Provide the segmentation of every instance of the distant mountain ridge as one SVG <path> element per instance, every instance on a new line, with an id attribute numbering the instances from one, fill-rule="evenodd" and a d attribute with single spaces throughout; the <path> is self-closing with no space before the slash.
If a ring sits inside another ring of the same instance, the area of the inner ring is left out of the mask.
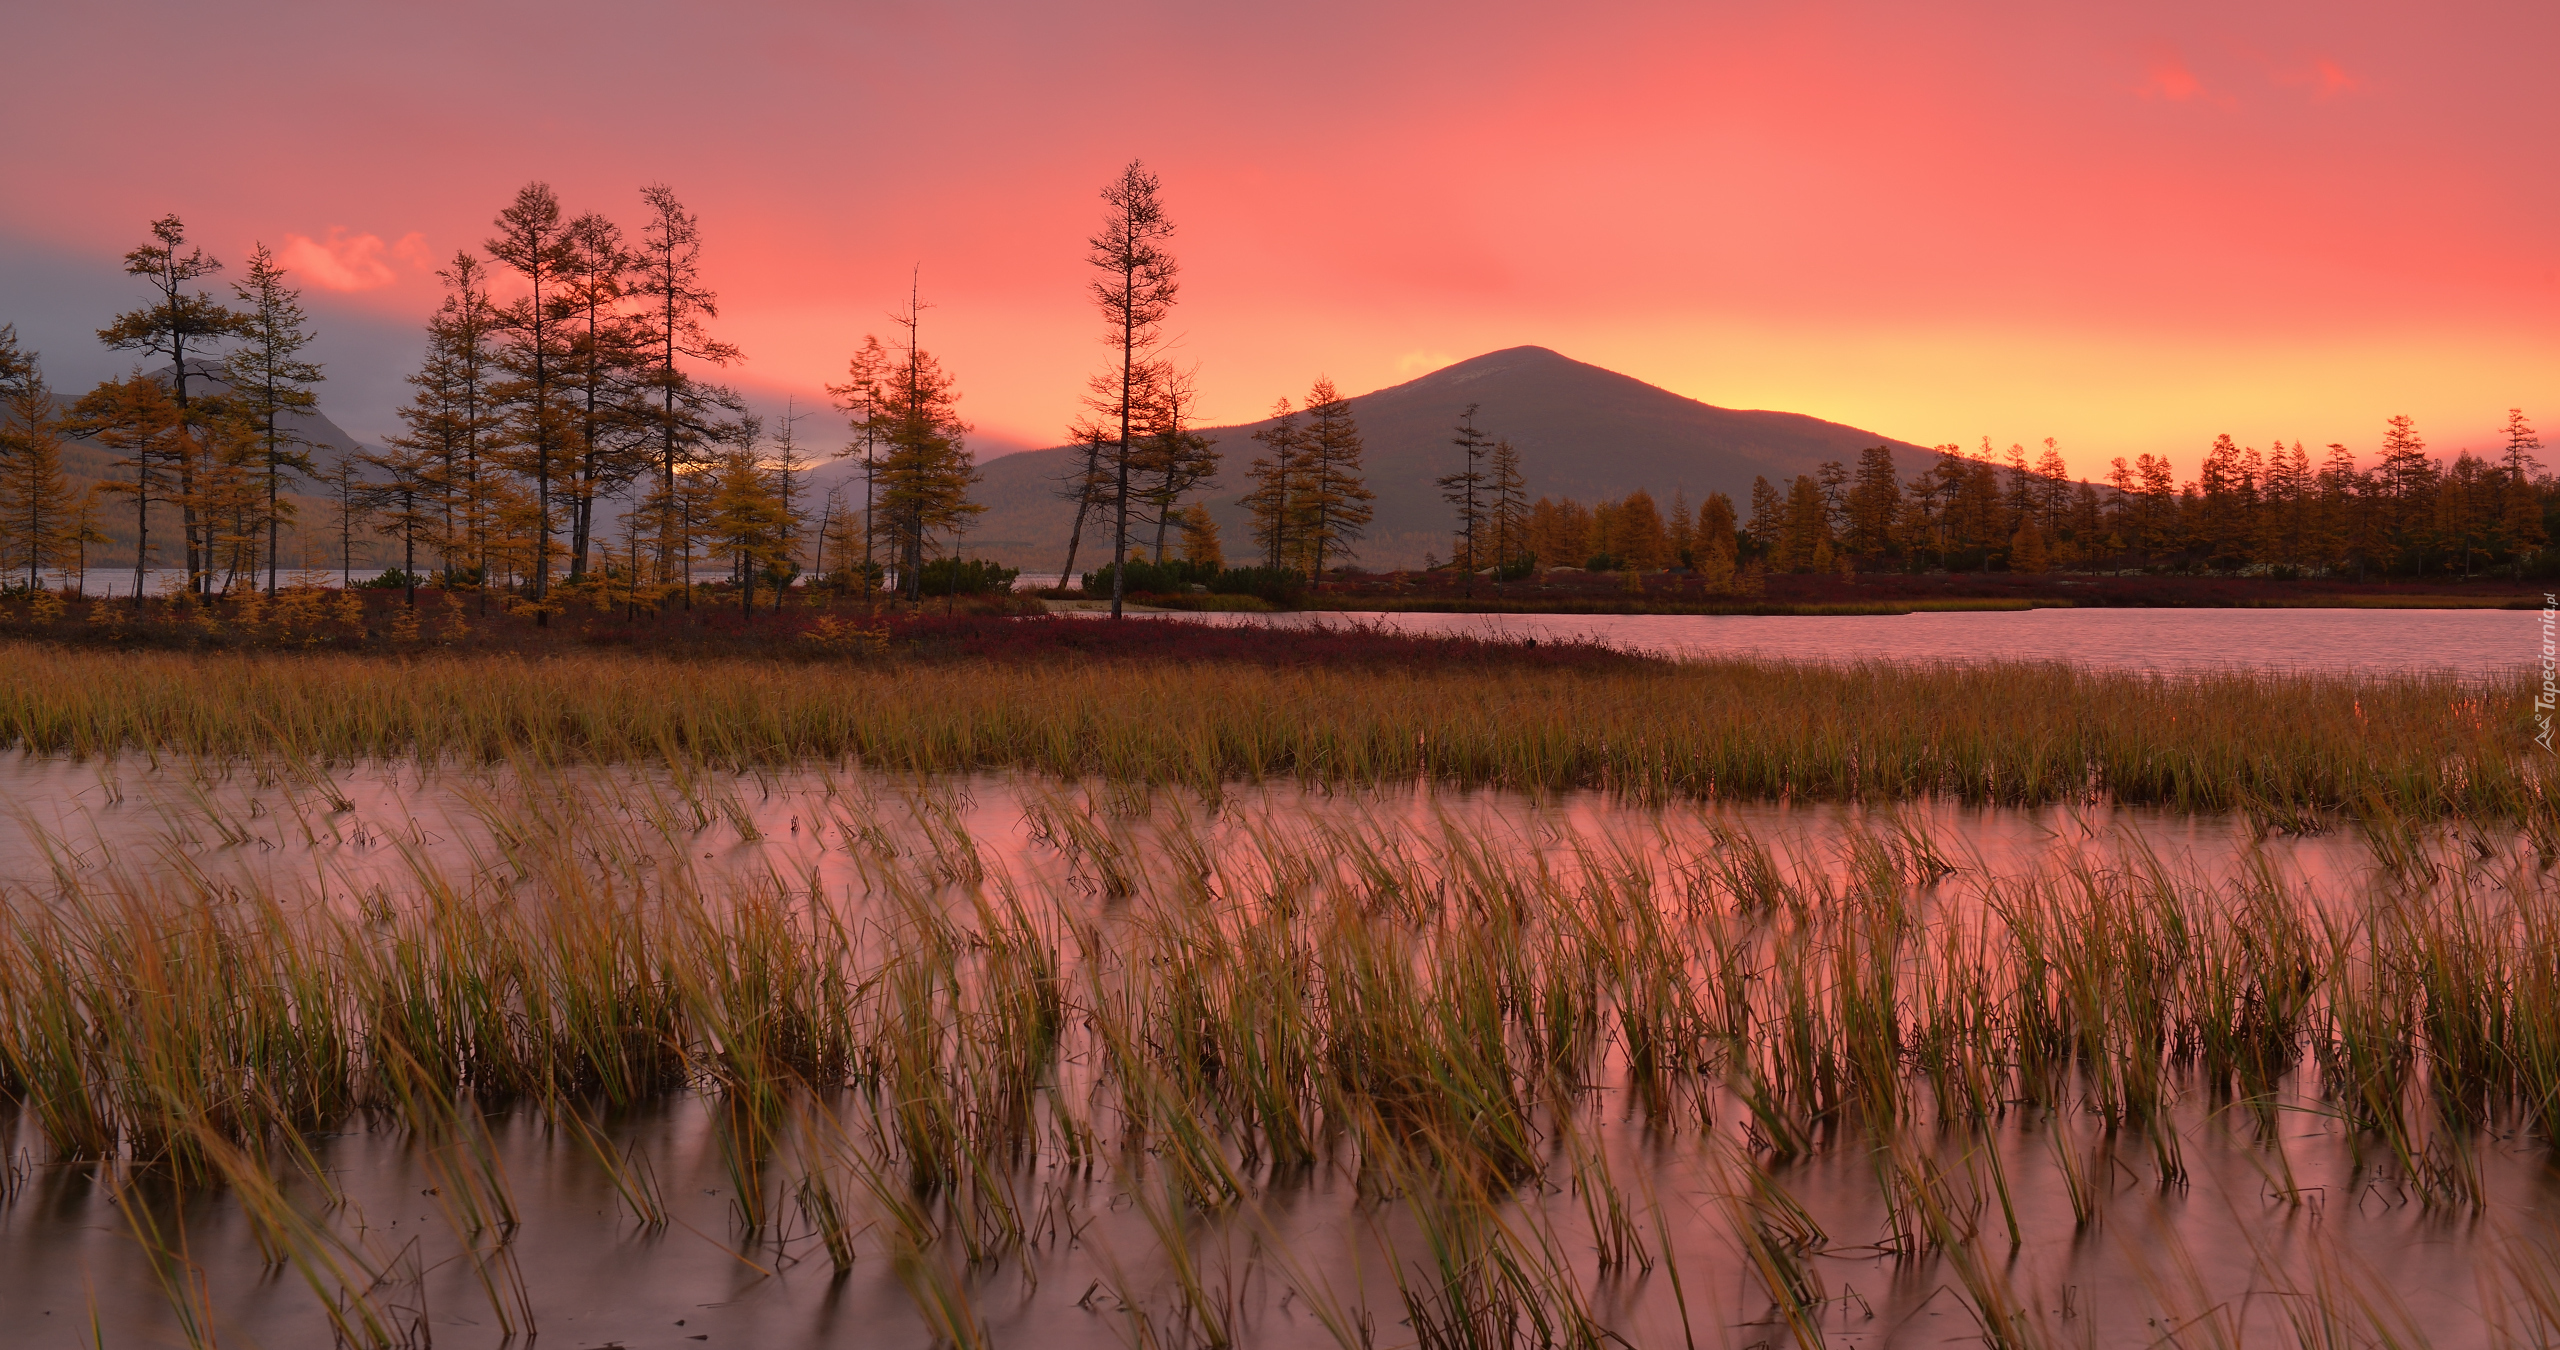
<path id="1" fill-rule="evenodd" d="M 368 448 L 346 432 L 316 407 L 310 409 L 285 412 L 280 420 L 281 427 L 312 455 L 315 466 L 325 473 L 343 456 L 366 453 Z M 190 391 L 228 392 L 230 387 L 221 364 L 192 359 L 188 362 Z M 172 367 L 162 367 L 151 376 L 165 386 L 171 383 Z"/>
<path id="2" fill-rule="evenodd" d="M 1475 423 L 1489 436 L 1509 440 L 1519 451 L 1529 496 L 1572 497 L 1588 503 L 1645 488 L 1667 504 L 1677 489 L 1694 504 L 1711 492 L 1724 491 L 1745 512 L 1754 476 L 1781 484 L 1832 459 L 1851 464 L 1866 447 L 1889 444 L 1905 477 L 1918 471 L 1930 452 L 1908 442 L 1802 414 L 1721 408 L 1534 345 L 1490 352 L 1348 400 L 1364 440 L 1366 483 L 1376 495 L 1374 519 L 1355 561 L 1369 567 L 1415 566 L 1428 554 L 1448 556 L 1451 514 L 1433 480 L 1454 469 L 1453 427 L 1468 403 L 1480 404 Z M 1060 566 L 1073 522 L 1073 508 L 1055 494 L 1077 451 L 1060 447 L 1008 455 L 985 462 L 976 498 L 989 508 L 970 529 L 966 550 L 1036 572 Z M 1219 484 L 1199 494 L 1218 521 L 1231 560 L 1250 552 L 1245 511 L 1234 503 L 1245 490 L 1245 468 L 1262 448 L 1250 438 L 1267 420 L 1209 430 L 1224 458 Z M 1082 571 L 1108 555 L 1089 521 L 1077 566 Z"/>

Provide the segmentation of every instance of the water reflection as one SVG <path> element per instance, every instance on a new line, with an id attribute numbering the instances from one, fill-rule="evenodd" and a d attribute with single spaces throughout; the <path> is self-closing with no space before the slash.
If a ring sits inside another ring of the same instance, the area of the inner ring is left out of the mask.
<path id="1" fill-rule="evenodd" d="M 2394 866 L 2365 827 L 2272 837 L 2246 821 L 2098 808 L 1627 806 L 1599 796 L 1266 788 L 1198 794 L 998 777 L 925 781 L 826 769 L 740 777 L 606 769 L 458 771 L 385 766 L 323 774 L 130 758 L 87 764 L 15 758 L 0 773 L 21 824 L 0 862 L 13 904 L 44 907 L 81 888 L 298 897 L 351 914 L 408 901 L 424 887 L 544 902 L 577 883 L 745 900 L 764 894 L 855 917 L 926 895 L 954 905 L 964 946 L 971 900 L 1023 896 L 1093 936 L 1063 949 L 1140 981 L 1181 952 L 1149 932 L 1148 897 L 1215 897 L 1214 926 L 1324 898 L 1372 914 L 1521 883 L 1532 897 L 1617 895 L 1750 943 L 1800 928 L 1835 943 L 1863 904 L 1962 938 L 2025 879 L 2168 875 L 2203 900 L 2271 885 L 2345 915 L 2446 888 L 2546 915 L 2548 882 L 2525 842 L 2473 826 L 2428 835 Z M 2317 1056 L 2284 1070 L 2280 1110 L 2189 1087 L 2146 1129 L 2056 1100 L 2003 1100 L 1967 1119 L 1918 1086 L 1906 1129 L 1832 1121 L 1795 1157 L 1769 1147 L 1740 1078 L 1702 1077 L 1667 1115 L 1643 1106 L 1624 1042 L 1606 1028 L 1592 1076 L 1541 1109 L 1540 1178 L 1498 1195 L 1510 1254 L 1529 1253 L 1554 1296 L 1628 1344 L 2245 1343 L 2291 1335 L 2296 1316 L 2340 1318 L 2345 1340 L 2491 1344 L 2492 1315 L 2526 1334 L 2530 1291 L 2550 1285 L 2554 1171 L 2531 1122 L 2502 1119 L 2469 1141 L 2483 1202 L 2456 1206 L 2424 1193 L 2323 1095 Z M 949 1239 L 900 1248 L 895 1190 L 867 1198 L 827 1140 L 888 1108 L 856 1091 L 797 1104 L 745 1167 L 730 1106 L 706 1079 L 701 1090 L 590 1118 L 613 1156 L 646 1168 L 665 1222 L 649 1222 L 558 1109 L 520 1101 L 493 1112 L 487 1149 L 523 1220 L 503 1244 L 457 1220 L 444 1143 L 376 1112 L 311 1141 L 316 1168 L 287 1187 L 377 1273 L 363 1295 L 405 1344 L 500 1344 L 506 1307 L 556 1343 L 816 1345 L 944 1338 L 1086 1346 L 1217 1341 L 1262 1345 L 1411 1344 L 1432 1312 L 1428 1253 L 1451 1232 L 1416 1196 L 1430 1178 L 1379 1174 L 1338 1153 L 1294 1174 L 1264 1167 L 1241 1202 L 1168 1202 L 1169 1139 L 1084 1152 L 1050 1137 L 999 1177 L 1023 1236 L 981 1261 Z M 326 1345 L 330 1321 L 298 1277 L 267 1257 L 237 1198 L 58 1160 L 19 1114 L 0 1229 L 0 1301 L 26 1344 L 169 1343 L 197 1308 L 213 1341 Z M 827 1165 L 862 1218 L 841 1277 L 804 1185 Z M 1071 1054 L 1040 1091 L 1061 1102 L 1108 1083 L 1089 1032 L 1070 1028 Z M 1802 1281 L 1800 1307 L 1783 1307 L 1767 1263 L 1784 1260 Z M 1526 970 L 1547 996 L 1571 998 L 1576 971 Z M 1925 949 L 1912 955 L 1903 1016 L 1930 986 Z M 166 1240 L 157 1272 L 135 1236 L 138 1213 Z M 1086 1028 L 1104 996 L 1098 984 L 1074 997 Z M 1776 892 L 1751 902 L 1755 864 Z"/>

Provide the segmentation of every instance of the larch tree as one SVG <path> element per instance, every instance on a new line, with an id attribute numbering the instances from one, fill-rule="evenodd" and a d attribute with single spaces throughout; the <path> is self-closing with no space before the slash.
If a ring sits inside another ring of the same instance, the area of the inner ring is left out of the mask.
<path id="1" fill-rule="evenodd" d="M 1615 516 L 1619 536 L 1615 550 L 1625 570 L 1654 572 L 1668 565 L 1671 554 L 1670 533 L 1658 507 L 1648 491 L 1640 488 L 1632 491 L 1618 503 Z"/>
<path id="2" fill-rule="evenodd" d="M 794 526 L 771 474 L 748 446 L 740 445 L 717 456 L 710 470 L 709 532 L 718 550 L 730 559 L 740 580 L 742 615 L 753 617 L 758 575 L 778 572 L 787 555 Z"/>
<path id="3" fill-rule="evenodd" d="M 364 514 L 362 492 L 367 485 L 361 456 L 349 455 L 340 458 L 324 476 L 337 510 L 341 547 L 342 590 L 352 589 L 352 547 L 357 525 Z"/>
<path id="4" fill-rule="evenodd" d="M 887 401 L 891 421 L 880 476 L 879 510 L 888 530 L 902 589 L 920 603 L 927 548 L 934 534 L 955 529 L 985 507 L 969 501 L 968 490 L 979 478 L 965 445 L 966 424 L 958 420 L 956 382 L 920 344 L 921 301 L 912 290 L 908 311 L 894 318 L 905 332 L 898 350 Z"/>
<path id="5" fill-rule="evenodd" d="M 396 443 L 384 451 L 365 455 L 365 462 L 383 471 L 384 477 L 352 489 L 352 501 L 383 531 L 401 543 L 403 586 L 406 604 L 413 609 L 417 603 L 417 544 L 433 530 L 438 516 L 434 473 L 438 462 L 432 450 Z"/>
<path id="6" fill-rule="evenodd" d="M 499 391 L 511 414 L 507 437 L 518 474 L 532 483 L 529 591 L 538 625 L 548 626 L 555 484 L 565 466 L 570 417 L 562 400 L 572 359 L 567 347 L 573 333 L 572 288 L 577 249 L 555 194 L 546 182 L 527 183 L 495 219 L 496 233 L 482 245 L 494 260 L 513 271 L 527 288 L 526 294 L 499 310 L 497 328 L 505 340 L 499 356 L 509 376 Z"/>
<path id="7" fill-rule="evenodd" d="M 155 450 L 177 474 L 184 558 L 190 589 L 201 591 L 207 583 L 211 549 L 209 533 L 200 539 L 195 476 L 199 452 L 198 426 L 203 413 L 191 383 L 204 372 L 190 365 L 216 355 L 220 344 L 240 332 L 243 319 L 195 286 L 222 269 L 220 261 L 187 244 L 184 223 L 174 213 L 151 223 L 152 241 L 127 252 L 123 261 L 126 274 L 147 279 L 153 291 L 152 303 L 121 315 L 97 335 L 110 349 L 143 351 L 170 361 L 170 387 L 178 416 L 176 437 Z"/>
<path id="8" fill-rule="evenodd" d="M 846 383 L 825 386 L 834 406 L 846 419 L 851 438 L 837 456 L 838 460 L 859 455 L 864 491 L 862 518 L 864 586 L 867 594 L 880 568 L 875 557 L 878 477 L 881 451 L 894 424 L 886 394 L 895 371 L 891 355 L 875 335 L 866 335 L 862 346 L 849 358 Z"/>
<path id="9" fill-rule="evenodd" d="M 144 597 L 151 550 L 149 527 L 152 505 L 167 502 L 171 491 L 168 479 L 183 456 L 184 416 L 168 390 L 155 379 L 137 370 L 126 379 L 102 383 L 76 402 L 64 425 L 72 434 L 95 442 L 114 456 L 110 466 L 132 472 L 131 481 L 111 481 L 103 486 L 108 493 L 132 497 L 135 514 L 134 598 L 138 610 Z"/>
<path id="10" fill-rule="evenodd" d="M 458 251 L 449 267 L 438 272 L 447 294 L 429 325 L 429 354 L 425 366 L 409 380 L 420 392 L 402 415 L 413 436 L 431 440 L 438 461 L 434 483 L 440 519 L 434 538 L 447 587 L 455 584 L 467 558 L 484 613 L 500 484 L 490 454 L 497 434 L 494 389 L 500 373 L 490 345 L 498 317 L 490 296 L 486 265 L 467 251 Z"/>
<path id="11" fill-rule="evenodd" d="M 1205 505 L 1196 502 L 1185 508 L 1181 516 L 1182 544 L 1182 559 L 1203 574 L 1214 575 L 1224 568 L 1224 557 L 1218 527 L 1215 520 Z"/>
<path id="12" fill-rule="evenodd" d="M 103 500 L 105 485 L 93 482 L 73 497 L 65 536 L 73 557 L 75 594 L 85 595 L 86 556 L 90 544 L 104 545 L 113 541 L 99 526 L 104 513 Z"/>
<path id="13" fill-rule="evenodd" d="M 1750 495 L 1750 516 L 1742 528 L 1755 549 L 1765 554 L 1778 551 L 1786 523 L 1787 513 L 1785 501 L 1765 476 L 1756 476 Z"/>
<path id="14" fill-rule="evenodd" d="M 62 567 L 64 554 L 74 549 L 76 499 L 61 468 L 61 440 L 55 399 L 43 375 L 37 353 L 21 349 L 13 325 L 0 325 L 0 546 L 0 567 L 11 568 L 24 561 L 28 590 L 36 589 L 43 566 Z"/>
<path id="15" fill-rule="evenodd" d="M 1808 572 L 1816 569 L 1818 552 L 1827 561 L 1829 549 L 1828 511 L 1818 480 L 1814 476 L 1800 474 L 1792 481 L 1784 506 L 1775 566 L 1790 572 Z"/>
<path id="16" fill-rule="evenodd" d="M 2541 442 L 2522 409 L 2511 409 L 2505 429 L 2506 443 L 2501 459 L 2503 478 L 2502 544 L 2511 551 L 2516 578 L 2521 579 L 2526 552 L 2540 549 L 2548 541 L 2542 520 L 2542 505 L 2534 486 L 2533 474 L 2541 465 L 2532 452 L 2541 448 Z"/>
<path id="17" fill-rule="evenodd" d="M 1328 377 L 1315 380 L 1306 401 L 1306 420 L 1299 459 L 1303 491 L 1294 494 L 1310 581 L 1319 581 L 1328 555 L 1347 559 L 1373 517 L 1374 493 L 1365 486 L 1362 467 L 1364 447 L 1352 411 Z"/>
<path id="18" fill-rule="evenodd" d="M 1490 451 L 1489 466 L 1490 507 L 1488 520 L 1495 564 L 1499 569 L 1513 566 L 1528 552 L 1527 531 L 1530 508 L 1517 449 L 1508 440 L 1497 440 Z"/>
<path id="19" fill-rule="evenodd" d="M 799 557 L 798 539 L 807 515 L 800 502 L 807 489 L 807 480 L 815 465 L 797 437 L 795 424 L 810 415 L 796 412 L 796 397 L 787 399 L 785 412 L 777 421 L 779 431 L 773 438 L 771 455 L 763 464 L 787 527 L 778 564 L 787 570 L 796 569 Z"/>
<path id="20" fill-rule="evenodd" d="M 1902 492 L 1890 444 L 1879 444 L 1862 450 L 1848 493 L 1848 547 L 1855 553 L 1879 558 L 1892 550 L 1896 525 L 1902 509 Z"/>
<path id="21" fill-rule="evenodd" d="M 1465 593 L 1472 597 L 1474 576 L 1481 567 L 1481 536 L 1485 533 L 1488 478 L 1484 462 L 1495 443 L 1473 424 L 1480 405 L 1471 403 L 1463 410 L 1451 442 L 1458 450 L 1458 468 L 1433 480 L 1456 515 L 1454 560 L 1464 578 Z"/>
<path id="22" fill-rule="evenodd" d="M 1109 463 L 1108 451 L 1113 441 L 1111 430 L 1090 418 L 1078 418 L 1068 429 L 1077 450 L 1062 473 L 1054 490 L 1059 498 L 1075 503 L 1076 510 L 1058 585 L 1062 589 L 1073 573 L 1087 519 L 1111 501 L 1114 478 Z"/>
<path id="23" fill-rule="evenodd" d="M 1178 515 L 1182 497 L 1214 481 L 1221 462 L 1213 440 L 1192 427 L 1196 404 L 1195 371 L 1160 361 L 1154 371 L 1148 396 L 1145 436 L 1133 452 L 1135 472 L 1144 476 L 1143 494 L 1154 529 L 1153 558 L 1160 565 L 1164 560 L 1168 529 Z"/>
<path id="24" fill-rule="evenodd" d="M 585 577 L 593 541 L 597 501 L 620 490 L 646 469 L 644 425 L 649 411 L 641 393 L 650 353 L 642 346 L 640 327 L 619 309 L 639 261 L 625 244 L 620 226 L 600 214 L 588 211 L 567 226 L 569 257 L 563 293 L 571 313 L 566 378 L 573 391 L 574 465 L 568 479 L 570 502 L 569 574 L 572 582 Z"/>
<path id="25" fill-rule="evenodd" d="M 292 420 L 318 406 L 313 386 L 324 380 L 320 365 L 299 356 L 315 339 L 302 306 L 299 290 L 284 283 L 286 274 L 263 243 L 254 247 L 245 276 L 233 287 L 241 308 L 240 342 L 227 354 L 224 370 L 234 404 L 253 427 L 259 456 L 256 467 L 265 536 L 266 592 L 276 594 L 280 524 L 293 510 L 281 493 L 286 474 L 313 474 L 309 437 Z"/>
<path id="26" fill-rule="evenodd" d="M 1271 425 L 1250 435 L 1265 446 L 1265 453 L 1251 461 L 1247 474 L 1252 487 L 1238 503 L 1247 509 L 1253 541 L 1261 553 L 1264 566 L 1275 570 L 1288 565 L 1293 556 L 1294 496 L 1302 480 L 1303 434 L 1291 401 L 1284 397 L 1275 406 Z"/>
<path id="27" fill-rule="evenodd" d="M 639 341 L 646 353 L 644 391 L 654 405 L 652 432 L 658 488 L 653 500 L 660 517 L 659 562 L 662 580 L 675 580 L 678 568 L 690 569 L 679 471 L 722 435 L 722 422 L 739 414 L 740 402 L 731 391 L 693 378 L 679 362 L 690 361 L 718 367 L 743 359 L 737 346 L 711 337 L 705 321 L 718 318 L 717 296 L 700 279 L 701 234 L 697 218 L 685 210 L 670 187 L 652 184 L 641 193 L 652 214 L 642 233 L 639 268 L 630 289 L 638 301 Z M 689 576 L 685 603 L 690 604 Z"/>
<path id="28" fill-rule="evenodd" d="M 1139 430 L 1164 325 L 1178 292 L 1177 265 L 1165 246 L 1175 230 L 1159 199 L 1160 181 L 1134 159 L 1101 193 L 1107 211 L 1102 228 L 1088 242 L 1088 262 L 1099 274 L 1090 284 L 1090 293 L 1105 317 L 1105 339 L 1113 351 L 1113 367 L 1093 379 L 1087 405 L 1105 422 L 1116 422 L 1112 617 L 1122 618 L 1133 440 Z"/>
<path id="29" fill-rule="evenodd" d="M 1730 498 L 1722 492 L 1712 492 L 1698 507 L 1695 526 L 1697 569 L 1709 589 L 1720 591 L 1730 587 L 1735 576 L 1739 534 L 1734 506 Z"/>
<path id="30" fill-rule="evenodd" d="M 2388 419 L 2379 460 L 2371 480 L 2384 517 L 2382 534 L 2394 552 L 2420 552 L 2419 567 L 2423 568 L 2422 547 L 2431 526 L 2432 489 L 2437 475 L 2434 463 L 2425 453 L 2425 444 L 2409 416 L 2397 415 Z"/>

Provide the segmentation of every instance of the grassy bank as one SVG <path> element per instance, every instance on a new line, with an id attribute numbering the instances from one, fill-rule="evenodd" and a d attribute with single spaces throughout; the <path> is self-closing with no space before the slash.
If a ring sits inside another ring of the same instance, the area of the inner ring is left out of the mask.
<path id="1" fill-rule="evenodd" d="M 0 645 L 0 746 L 84 756 L 126 750 L 328 761 L 409 756 L 476 761 L 678 761 L 727 766 L 849 759 L 888 771 L 1010 770 L 1196 785 L 1269 779 L 1354 783 L 1419 779 L 1523 789 L 1597 788 L 1640 797 L 1890 799 L 1932 794 L 2012 804 L 2098 797 L 2190 809 L 2265 809 L 2278 819 L 2381 805 L 2416 814 L 2539 815 L 2549 808 L 2525 680 L 2243 673 L 2170 678 L 2032 664 L 1937 667 L 1654 662 L 1590 649 L 1403 638 L 1389 657 L 1313 665 L 1268 663 L 1274 653 L 1324 647 L 1304 634 L 1200 630 L 1203 643 L 1235 642 L 1244 659 L 1164 659 L 1171 637 L 1060 619 L 1057 639 L 1123 644 L 994 660 L 885 657 L 806 662 L 574 653 L 544 657 L 125 652 Z"/>

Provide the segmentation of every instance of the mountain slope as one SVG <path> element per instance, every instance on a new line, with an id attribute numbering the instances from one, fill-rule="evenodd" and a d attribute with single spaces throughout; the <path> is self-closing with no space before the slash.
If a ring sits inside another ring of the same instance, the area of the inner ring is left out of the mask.
<path id="1" fill-rule="evenodd" d="M 1798 414 L 1718 408 L 1540 347 L 1525 346 L 1484 354 L 1410 381 L 1348 399 L 1364 440 L 1367 484 L 1376 495 L 1374 521 L 1356 559 L 1371 567 L 1416 566 L 1425 553 L 1449 554 L 1450 511 L 1432 480 L 1456 468 L 1451 429 L 1468 403 L 1478 404 L 1477 427 L 1517 447 L 1530 496 L 1574 497 L 1587 503 L 1644 488 L 1667 505 L 1675 489 L 1696 503 L 1710 492 L 1725 491 L 1745 513 L 1754 476 L 1780 484 L 1831 459 L 1853 464 L 1861 449 L 1889 443 L 1906 478 L 1925 462 L 1925 450 L 1874 433 Z M 976 498 L 990 507 L 970 531 L 966 550 L 1036 571 L 1061 565 L 1073 511 L 1054 491 L 1076 452 L 1062 447 L 1009 455 L 986 462 Z M 1211 429 L 1224 460 L 1220 484 L 1200 495 L 1219 521 L 1231 560 L 1249 551 L 1243 510 L 1234 504 L 1245 489 L 1245 469 L 1262 447 L 1249 436 L 1266 422 Z M 1082 570 L 1107 556 L 1107 522 L 1088 522 L 1078 565 Z"/>

